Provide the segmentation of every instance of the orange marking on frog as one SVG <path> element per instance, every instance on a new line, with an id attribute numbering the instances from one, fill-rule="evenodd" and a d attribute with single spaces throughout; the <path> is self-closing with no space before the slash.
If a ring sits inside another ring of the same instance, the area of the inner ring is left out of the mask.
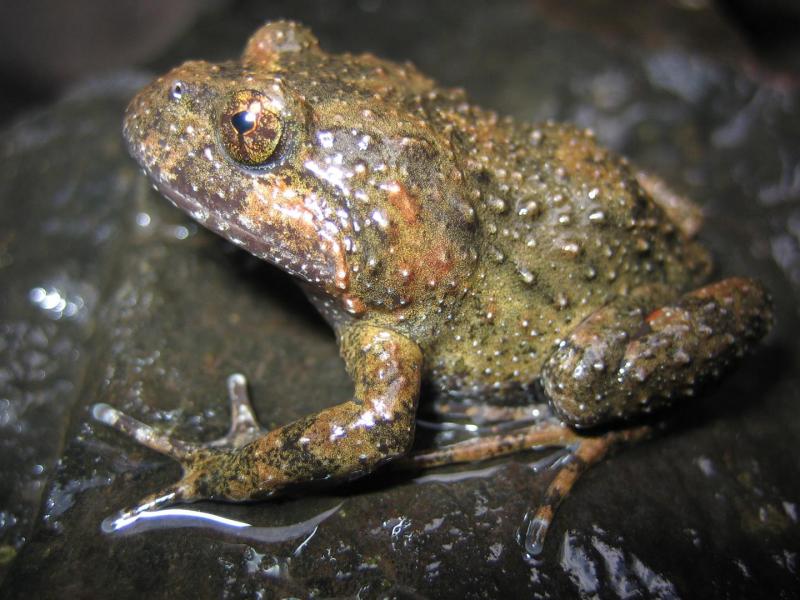
<path id="1" fill-rule="evenodd" d="M 322 215 L 315 211 L 313 203 L 306 202 L 306 196 L 281 178 L 274 178 L 267 184 L 259 186 L 256 191 L 248 193 L 243 208 L 243 215 L 255 224 L 289 232 L 281 237 L 287 242 L 289 250 L 296 255 L 314 259 L 321 264 L 332 263 L 334 269 L 333 286 L 335 290 L 343 291 L 349 287 L 349 272 L 344 249 L 338 238 L 338 229 L 327 227 Z"/>
<path id="2" fill-rule="evenodd" d="M 663 316 L 663 308 L 659 308 L 646 315 L 645 322 L 649 324 L 657 320 Z"/>
<path id="3" fill-rule="evenodd" d="M 445 242 L 441 241 L 430 247 L 424 247 L 412 249 L 405 255 L 406 259 L 402 264 L 400 272 L 408 272 L 407 276 L 402 279 L 400 287 L 409 301 L 423 296 L 433 288 L 437 287 L 446 281 L 454 266 L 454 262 L 452 258 L 451 246 Z"/>
<path id="4" fill-rule="evenodd" d="M 420 213 L 420 204 L 418 200 L 414 195 L 410 194 L 403 184 L 396 182 L 390 185 L 388 196 L 389 201 L 398 211 L 401 217 L 409 224 L 413 224 L 417 223 Z"/>
<path id="5" fill-rule="evenodd" d="M 359 298 L 350 294 L 346 294 L 341 297 L 346 311 L 349 313 L 357 316 L 363 314 L 366 310 L 366 304 Z"/>

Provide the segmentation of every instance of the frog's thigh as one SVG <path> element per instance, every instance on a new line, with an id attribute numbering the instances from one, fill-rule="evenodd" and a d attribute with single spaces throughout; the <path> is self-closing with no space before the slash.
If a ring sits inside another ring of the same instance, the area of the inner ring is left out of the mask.
<path id="1" fill-rule="evenodd" d="M 670 404 L 673 398 L 691 396 L 697 384 L 707 378 L 716 377 L 720 370 L 764 335 L 771 321 L 770 301 L 765 291 L 756 281 L 740 278 L 731 278 L 695 290 L 666 305 L 657 302 L 663 291 L 662 287 L 643 288 L 596 311 L 574 329 L 545 365 L 541 378 L 544 391 L 561 417 L 575 427 L 592 427 L 616 419 L 629 417 Z"/>

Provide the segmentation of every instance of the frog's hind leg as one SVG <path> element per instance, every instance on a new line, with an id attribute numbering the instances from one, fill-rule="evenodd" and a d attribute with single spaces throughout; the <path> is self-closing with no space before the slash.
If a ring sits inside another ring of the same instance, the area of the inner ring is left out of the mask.
<path id="1" fill-rule="evenodd" d="M 231 410 L 231 423 L 228 433 L 219 439 L 206 443 L 187 442 L 159 432 L 152 427 L 104 403 L 95 404 L 92 408 L 92 416 L 96 420 L 110 426 L 147 447 L 179 462 L 183 468 L 183 476 L 178 482 L 142 499 L 133 507 L 123 511 L 103 522 L 105 532 L 122 528 L 143 512 L 155 510 L 180 502 L 192 502 L 204 497 L 202 488 L 203 482 L 199 480 L 197 473 L 203 472 L 203 465 L 214 460 L 225 449 L 242 447 L 262 435 L 264 431 L 257 422 L 248 396 L 246 379 L 241 373 L 229 376 L 227 383 Z"/>
<path id="2" fill-rule="evenodd" d="M 559 416 L 570 425 L 579 428 L 591 428 L 658 410 L 692 396 L 703 382 L 717 378 L 730 363 L 749 349 L 769 330 L 772 320 L 770 299 L 763 287 L 755 281 L 742 278 L 730 278 L 697 289 L 676 298 L 664 293 L 663 286 L 644 287 L 614 301 L 590 315 L 574 328 L 544 365 L 541 376 L 542 389 Z"/>
<path id="3" fill-rule="evenodd" d="M 402 461 L 403 465 L 419 468 L 429 468 L 451 464 L 484 460 L 531 449 L 547 447 L 560 447 L 569 448 L 571 452 L 567 460 L 559 465 L 557 474 L 547 488 L 544 498 L 530 515 L 524 539 L 525 548 L 528 553 L 534 556 L 541 553 L 548 529 L 559 506 L 583 473 L 593 465 L 598 463 L 616 446 L 637 441 L 648 435 L 651 429 L 646 426 L 611 432 L 595 436 L 582 436 L 564 425 L 531 426 L 504 434 L 475 438 L 432 450 L 413 454 Z"/>
<path id="4" fill-rule="evenodd" d="M 445 419 L 466 420 L 473 424 L 482 426 L 493 424 L 516 424 L 520 426 L 543 420 L 550 412 L 548 406 L 532 405 L 510 406 L 481 403 L 469 404 L 440 401 L 433 405 L 428 414 L 437 419 Z"/>
<path id="5" fill-rule="evenodd" d="M 549 447 L 566 447 L 577 442 L 581 437 L 570 428 L 558 425 L 535 425 L 518 429 L 507 433 L 478 437 L 431 450 L 414 453 L 400 460 L 404 465 L 420 468 L 431 468 L 451 464 L 485 460 L 531 449 Z"/>

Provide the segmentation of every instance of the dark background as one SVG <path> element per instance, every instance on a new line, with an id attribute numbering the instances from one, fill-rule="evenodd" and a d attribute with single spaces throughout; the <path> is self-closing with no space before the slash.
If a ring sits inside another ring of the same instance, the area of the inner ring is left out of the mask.
<path id="1" fill-rule="evenodd" d="M 788 1 L 618 0 L 434 0 L 138 1 L 93 1 L 0 3 L 0 578 L 0 600 L 13 598 L 428 597 L 796 598 L 800 589 L 800 412 L 800 112 L 797 3 Z M 497 461 L 420 474 L 383 473 L 324 493 L 242 506 L 201 502 L 195 508 L 253 524 L 250 533 L 170 526 L 123 536 L 100 533 L 102 519 L 177 477 L 176 465 L 91 422 L 89 406 L 105 401 L 189 440 L 211 440 L 226 429 L 224 377 L 237 370 L 249 375 L 256 410 L 268 427 L 289 422 L 347 396 L 352 391 L 331 333 L 286 276 L 198 227 L 152 191 L 120 140 L 121 114 L 130 97 L 153 75 L 189 58 L 232 60 L 264 19 L 294 18 L 309 24 L 327 51 L 370 51 L 393 60 L 410 60 L 444 84 L 461 86 L 480 104 L 524 120 L 559 119 L 594 128 L 600 140 L 702 204 L 707 219 L 701 237 L 716 257 L 718 276 L 743 275 L 761 278 L 775 300 L 776 328 L 763 344 L 720 383 L 676 412 L 663 436 L 615 455 L 587 473 L 563 505 L 540 558 L 526 556 L 518 542 L 519 529 L 551 479 L 546 452 L 528 452 Z M 292 535 L 294 525 L 339 507 L 311 536 Z"/>
<path id="2" fill-rule="evenodd" d="M 232 13 L 253 6 L 246 0 L 119 0 L 111 3 L 94 0 L 32 0 L 24 3 L 5 0 L 0 5 L 0 123 L 10 120 L 18 111 L 37 106 L 55 98 L 62 90 L 78 80 L 122 67 L 157 65 L 159 56 L 198 20 L 221 11 Z M 800 74 L 800 3 L 790 0 L 685 0 L 672 2 L 657 0 L 652 3 L 707 10 L 718 14 L 730 30 L 730 36 L 746 47 L 760 67 L 777 76 L 784 76 L 795 82 Z M 596 16 L 613 21 L 616 12 L 651 11 L 642 3 L 581 0 L 565 10 L 586 21 Z M 338 2 L 320 0 L 312 11 L 321 15 L 339 10 Z M 359 3 L 367 14 L 380 11 L 381 0 L 363 0 Z M 408 3 L 413 18 L 428 19 L 424 4 Z M 704 40 L 694 39 L 697 45 Z"/>

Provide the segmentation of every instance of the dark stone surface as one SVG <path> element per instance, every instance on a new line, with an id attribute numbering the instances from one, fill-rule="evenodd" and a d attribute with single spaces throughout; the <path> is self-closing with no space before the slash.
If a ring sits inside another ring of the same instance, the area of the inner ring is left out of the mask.
<path id="1" fill-rule="evenodd" d="M 59 95 L 67 87 L 84 78 L 106 74 L 116 68 L 138 65 L 159 55 L 176 36 L 186 31 L 199 14 L 228 0 L 118 0 L 114 2 L 98 2 L 94 0 L 32 0 L 28 2 L 0 2 L 0 122 L 4 127 L 16 111 L 41 105 Z"/>
<path id="2" fill-rule="evenodd" d="M 0 597 L 280 597 L 291 596 L 432 597 L 796 597 L 800 582 L 800 479 L 798 395 L 798 299 L 800 288 L 800 123 L 797 93 L 744 69 L 738 45 L 726 55 L 726 43 L 690 47 L 667 31 L 645 31 L 634 39 L 571 17 L 553 26 L 551 7 L 531 2 L 385 3 L 365 0 L 359 3 L 240 4 L 236 13 L 206 19 L 154 67 L 161 70 L 188 56 L 215 59 L 236 55 L 250 31 L 268 17 L 302 17 L 330 50 L 367 50 L 416 64 L 447 84 L 462 85 L 480 103 L 526 119 L 557 118 L 593 127 L 602 140 L 704 204 L 708 217 L 703 237 L 717 256 L 721 273 L 759 276 L 773 292 L 778 322 L 769 340 L 718 387 L 690 403 L 663 436 L 614 456 L 585 476 L 561 509 L 541 559 L 526 558 L 516 540 L 525 512 L 539 499 L 552 474 L 530 468 L 547 455 L 537 453 L 419 476 L 386 472 L 349 486 L 296 498 L 243 506 L 203 503 L 193 507 L 254 525 L 247 529 L 163 526 L 127 535 L 104 535 L 99 525 L 106 516 L 176 477 L 176 465 L 89 421 L 88 405 L 104 400 L 188 439 L 211 439 L 226 429 L 225 376 L 237 370 L 249 375 L 256 409 L 267 426 L 283 423 L 344 398 L 351 390 L 332 336 L 287 277 L 196 227 L 155 194 L 124 153 L 119 132 L 122 108 L 141 80 L 125 76 L 84 88 L 66 101 L 18 121 L 0 137 L 0 573 Z M 338 506 L 323 522 L 290 528 Z M 680 10 L 663 23 L 680 29 Z"/>

